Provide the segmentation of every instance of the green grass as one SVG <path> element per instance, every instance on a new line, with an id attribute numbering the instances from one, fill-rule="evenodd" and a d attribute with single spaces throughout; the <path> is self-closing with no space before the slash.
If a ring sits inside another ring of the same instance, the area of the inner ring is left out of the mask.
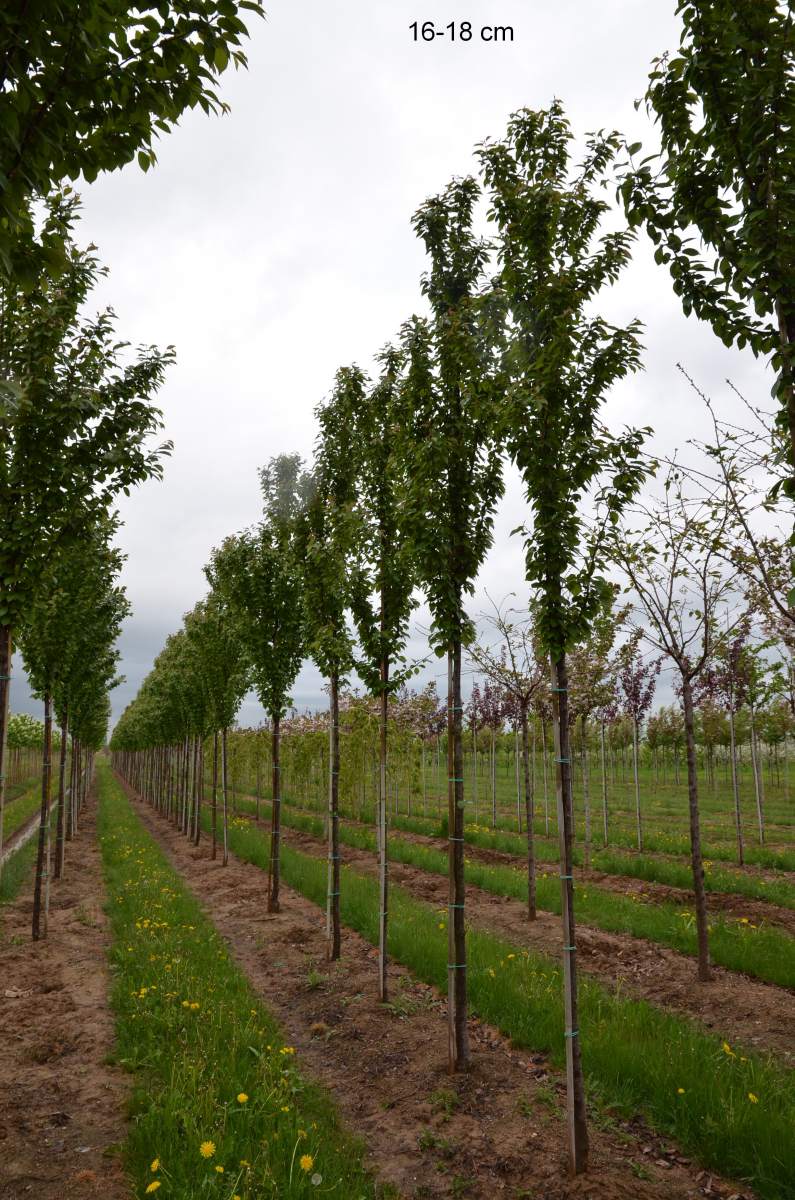
<path id="1" fill-rule="evenodd" d="M 226 945 L 137 818 L 106 764 L 96 767 L 100 792 L 99 829 L 113 939 L 111 957 L 114 979 L 111 1002 L 116 1016 L 115 1061 L 132 1073 L 131 1126 L 123 1157 L 139 1197 L 149 1188 L 164 1200 L 206 1197 L 221 1200 L 330 1195 L 355 1199 L 375 1197 L 375 1186 L 362 1167 L 362 1150 L 342 1131 L 330 1101 L 321 1090 L 304 1079 L 281 1032 L 227 952 Z M 212 1153 L 203 1158 L 201 1144 L 213 1143 Z"/>
<path id="2" fill-rule="evenodd" d="M 697 956 L 695 921 L 692 909 L 668 903 L 646 902 L 641 897 L 612 892 L 593 885 L 575 886 L 575 912 L 580 922 L 608 932 L 632 935 L 670 948 L 689 956 Z M 724 919 L 713 915 L 710 921 L 710 953 L 716 964 L 783 987 L 795 988 L 795 938 L 774 927 Z M 527 902 L 526 868 L 486 864 L 468 860 L 465 868 L 466 882 L 488 892 Z M 446 877 L 448 869 L 447 853 L 393 836 L 389 842 L 389 859 Z M 560 883 L 556 875 L 537 876 L 537 904 L 542 910 L 560 914 Z M 318 838 L 324 837 L 321 819 L 285 807 L 281 810 L 284 824 Z M 340 841 L 356 848 L 375 852 L 375 837 L 365 826 L 340 824 Z"/>
<path id="3" fill-rule="evenodd" d="M 36 814 L 40 811 L 41 803 L 41 784 L 37 783 L 15 798 L 12 803 L 6 806 L 4 814 L 4 843 Z"/>
<path id="4" fill-rule="evenodd" d="M 695 1023 L 669 1014 L 646 1003 L 618 997 L 592 981 L 583 980 L 580 989 L 580 1021 L 584 1060 L 591 1096 L 629 1116 L 638 1113 L 705 1164 L 754 1187 L 764 1200 L 791 1200 L 795 1195 L 795 1074 L 756 1054 L 742 1055 L 701 1030 Z M 471 1010 L 512 1038 L 517 1045 L 549 1054 L 558 1068 L 564 1063 L 561 969 L 551 959 L 524 951 L 499 938 L 471 929 L 468 936 Z M 442 991 L 446 989 L 447 936 L 440 913 L 394 886 L 390 892 L 389 950 L 393 958 Z M 340 909 L 344 923 L 376 945 L 378 938 L 378 883 L 344 867 Z M 282 851 L 283 881 L 322 907 L 326 901 L 326 863 L 283 845 Z M 267 837 L 253 826 L 230 828 L 230 848 L 241 858 L 267 870 L 269 849 Z"/>

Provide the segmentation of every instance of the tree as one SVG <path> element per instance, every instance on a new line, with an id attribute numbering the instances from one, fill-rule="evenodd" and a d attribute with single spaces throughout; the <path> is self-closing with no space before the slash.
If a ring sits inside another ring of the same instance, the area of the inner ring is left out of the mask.
<path id="1" fill-rule="evenodd" d="M 306 624 L 306 647 L 321 673 L 329 680 L 329 752 L 327 934 L 329 960 L 335 961 L 340 955 L 341 936 L 340 919 L 339 788 L 339 687 L 353 664 L 353 644 L 346 617 L 351 601 L 351 557 L 355 544 L 355 519 L 352 512 L 355 493 L 355 452 L 353 442 L 352 414 L 365 399 L 365 379 L 362 371 L 355 366 L 338 370 L 330 399 L 316 410 L 320 428 L 314 468 L 314 490 L 300 517 L 297 543 L 302 564 L 303 613 Z"/>
<path id="2" fill-rule="evenodd" d="M 610 589 L 601 572 L 606 557 L 604 531 L 636 492 L 644 473 L 638 458 L 642 435 L 631 431 L 614 440 L 599 423 L 599 411 L 607 388 L 639 366 L 638 323 L 619 329 L 590 314 L 590 304 L 603 286 L 614 281 L 630 258 L 631 236 L 627 230 L 599 233 L 607 205 L 597 193 L 620 142 L 616 134 L 589 139 L 585 162 L 572 173 L 570 166 L 571 130 L 557 101 L 545 112 L 520 111 L 510 119 L 506 140 L 481 146 L 479 155 L 489 192 L 490 217 L 499 231 L 500 285 L 509 309 L 513 335 L 507 353 L 511 381 L 502 408 L 501 434 L 520 470 L 532 516 L 532 530 L 525 533 L 527 579 L 537 596 L 537 627 L 540 641 L 550 660 L 557 779 L 564 948 L 569 1152 L 571 1172 L 577 1174 L 587 1169 L 588 1143 L 577 1006 L 572 868 L 573 827 L 569 735 L 567 652 L 585 638 Z M 605 510 L 597 527 L 586 536 L 580 502 L 605 474 L 609 477 L 601 492 Z"/>
<path id="3" fill-rule="evenodd" d="M 224 600 L 237 637 L 244 647 L 254 687 L 271 723 L 272 802 L 271 850 L 268 885 L 268 912 L 279 912 L 280 873 L 281 801 L 280 724 L 292 702 L 289 693 L 302 662 L 304 645 L 301 572 L 296 552 L 297 520 L 308 494 L 310 482 L 298 455 L 274 457 L 260 473 L 265 515 L 257 528 L 226 540 L 205 573 Z"/>
<path id="4" fill-rule="evenodd" d="M 638 505 L 635 515 L 643 524 L 636 532 L 617 532 L 614 541 L 615 558 L 625 573 L 643 616 L 636 626 L 647 642 L 673 661 L 678 673 L 685 727 L 691 855 L 698 942 L 698 977 L 702 982 L 710 979 L 707 913 L 701 840 L 695 734 L 694 688 L 712 655 L 717 614 L 732 586 L 721 566 L 723 528 L 714 526 L 708 502 L 690 502 L 682 490 L 681 478 L 672 467 L 667 473 L 662 497 L 652 505 Z"/>
<path id="5" fill-rule="evenodd" d="M 792 4 L 774 0 L 679 0 L 677 11 L 682 21 L 681 43 L 676 54 L 655 60 L 645 99 L 659 129 L 661 150 L 628 171 L 620 188 L 632 225 L 644 224 L 656 247 L 655 258 L 668 266 L 684 310 L 708 321 L 725 345 L 750 346 L 755 354 L 770 354 L 777 374 L 778 422 L 787 441 L 789 475 L 784 488 L 795 499 L 795 282 L 791 268 L 795 251 L 795 197 L 791 184 L 795 163 L 795 145 L 789 131 L 795 96 L 795 29 Z M 628 148 L 632 157 L 640 150 L 640 143 Z M 706 262 L 705 251 L 715 256 Z"/>
<path id="6" fill-rule="evenodd" d="M 240 44 L 248 32 L 240 14 L 244 9 L 263 16 L 260 0 L 186 0 L 180 3 L 142 3 L 133 8 L 120 0 L 82 0 L 65 6 L 52 0 L 35 3 L 3 5 L 0 14 L 0 87 L 4 99 L 0 124 L 0 267 L 19 271 L 18 243 L 32 235 L 31 199 L 48 194 L 65 179 L 81 175 L 91 183 L 100 172 L 118 168 L 136 157 L 144 171 L 156 161 L 153 143 L 160 133 L 168 132 L 185 110 L 200 105 L 207 113 L 227 110 L 213 88 L 230 61 L 239 67 L 247 63 Z M 41 245 L 50 254 L 57 250 L 57 240 Z"/>
<path id="7" fill-rule="evenodd" d="M 534 798 L 530 762 L 529 716 L 534 700 L 545 688 L 547 676 L 534 644 L 532 619 L 503 604 L 493 604 L 494 612 L 487 615 L 487 620 L 499 637 L 499 656 L 493 649 L 474 642 L 469 645 L 468 653 L 476 667 L 502 689 L 515 705 L 521 734 L 523 786 L 525 803 L 528 885 L 528 920 L 536 920 L 536 880 L 534 834 Z"/>
<path id="8" fill-rule="evenodd" d="M 68 203 L 52 203 L 44 222 L 43 239 L 65 237 L 70 261 L 65 274 L 43 265 L 33 284 L 24 290 L 12 281 L 0 279 L 0 679 L 0 812 L 4 806 L 5 745 L 14 631 L 33 606 L 44 578 L 62 546 L 110 509 L 115 496 L 150 477 L 159 477 L 168 444 L 153 449 L 146 443 L 161 426 L 160 412 L 152 403 L 174 354 L 142 348 L 133 362 L 124 362 L 124 343 L 117 343 L 110 309 L 89 320 L 80 315 L 100 271 L 92 252 L 78 250 L 70 239 L 75 209 Z"/>
<path id="9" fill-rule="evenodd" d="M 632 723 L 633 777 L 635 794 L 637 847 L 639 852 L 643 852 L 643 838 L 639 775 L 639 736 L 641 725 L 653 702 L 661 660 L 645 661 L 638 648 L 643 634 L 637 630 L 621 650 L 619 657 L 619 667 L 617 675 L 617 682 L 623 698 L 623 706 Z"/>
<path id="10" fill-rule="evenodd" d="M 488 246 L 473 233 L 473 211 L 480 194 L 477 182 L 471 177 L 452 181 L 440 195 L 428 199 L 414 215 L 413 224 L 431 260 L 421 286 L 432 310 L 429 320 L 414 316 L 403 329 L 403 341 L 408 361 L 406 386 L 410 409 L 407 430 L 408 479 L 407 515 L 417 559 L 417 571 L 432 613 L 431 644 L 438 656 L 448 656 L 448 835 L 449 839 L 448 990 L 449 1069 L 453 1071 L 466 1067 L 469 1057 L 467 1022 L 467 977 L 463 840 L 464 820 L 461 671 L 462 647 L 472 640 L 473 629 L 464 607 L 464 596 L 473 592 L 474 579 L 491 543 L 494 508 L 502 490 L 502 468 L 494 420 L 498 375 L 493 347 L 499 320 L 499 295 L 482 291 Z"/>
<path id="11" fill-rule="evenodd" d="M 388 345 L 380 354 L 381 376 L 374 386 L 364 389 L 350 413 L 354 437 L 357 478 L 356 524 L 357 554 L 352 579 L 351 606 L 362 652 L 356 659 L 357 672 L 379 703 L 379 785 L 377 817 L 380 897 L 379 912 L 379 998 L 388 1000 L 387 969 L 388 883 L 387 833 L 387 763 L 389 699 L 411 674 L 406 668 L 404 653 L 410 614 L 417 605 L 412 596 L 415 579 L 413 549 L 406 528 L 404 513 L 407 484 L 406 458 L 400 452 L 400 431 L 405 419 L 406 398 L 401 379 L 403 356 L 399 350 Z"/>

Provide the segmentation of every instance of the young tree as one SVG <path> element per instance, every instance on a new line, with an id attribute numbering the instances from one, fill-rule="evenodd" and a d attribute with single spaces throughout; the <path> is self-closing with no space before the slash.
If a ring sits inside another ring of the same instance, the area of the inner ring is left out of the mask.
<path id="1" fill-rule="evenodd" d="M 271 849 L 268 882 L 268 912 L 280 911 L 281 769 L 280 758 L 281 722 L 292 702 L 289 693 L 302 662 L 304 647 L 304 620 L 300 566 L 296 554 L 297 521 L 308 494 L 309 480 L 298 455 L 274 457 L 260 474 L 264 503 L 264 518 L 257 528 L 227 540 L 207 568 L 207 577 L 227 605 L 236 636 L 243 645 L 257 695 L 269 717 L 271 732 L 272 802 Z"/>
<path id="2" fill-rule="evenodd" d="M 532 921 L 536 919 L 536 881 L 534 831 L 534 797 L 530 761 L 529 717 L 534 700 L 546 689 L 547 673 L 539 660 L 533 638 L 532 618 L 504 604 L 493 605 L 494 612 L 486 615 L 486 619 L 499 638 L 499 654 L 489 647 L 473 642 L 468 646 L 468 654 L 477 668 L 510 697 L 516 707 L 521 739 L 523 787 L 524 791 L 527 849 L 528 893 L 528 919 Z"/>
<path id="3" fill-rule="evenodd" d="M 633 776 L 635 796 L 637 848 L 639 852 L 643 852 L 643 837 L 639 773 L 639 736 L 642 723 L 652 705 L 661 664 L 660 658 L 650 662 L 645 661 L 638 648 L 643 634 L 636 631 L 619 653 L 619 667 L 617 675 L 617 683 L 623 698 L 623 707 L 632 724 Z"/>
<path id="4" fill-rule="evenodd" d="M 475 179 L 453 180 L 441 194 L 426 201 L 414 216 L 414 227 L 430 256 L 430 269 L 421 282 L 431 309 L 430 320 L 415 317 L 403 328 L 408 364 L 406 385 L 410 411 L 407 427 L 408 480 L 407 516 L 417 557 L 418 573 L 432 612 L 431 643 L 438 656 L 448 656 L 448 835 L 449 839 L 448 994 L 449 1067 L 452 1072 L 465 1067 L 469 1059 L 467 1020 L 467 977 L 463 840 L 464 814 L 461 671 L 462 647 L 472 639 L 473 629 L 463 604 L 491 542 L 494 509 L 502 490 L 501 460 L 494 419 L 498 375 L 494 360 L 495 325 L 500 312 L 498 294 L 482 292 L 488 248 L 473 232 L 473 211 L 480 193 Z"/>
<path id="5" fill-rule="evenodd" d="M 74 206 L 53 204 L 45 220 L 43 238 L 65 238 L 70 260 L 65 273 L 45 264 L 26 288 L 0 278 L 0 814 L 4 806 L 5 747 L 14 631 L 37 600 L 43 579 L 62 546 L 110 508 L 115 496 L 147 478 L 160 476 L 167 445 L 151 450 L 146 442 L 161 426 L 159 411 L 151 404 L 174 354 L 150 347 L 139 352 L 136 362 L 123 363 L 123 343 L 117 343 L 109 309 L 91 321 L 79 315 L 100 272 L 92 253 L 78 250 L 71 241 Z"/>
<path id="6" fill-rule="evenodd" d="M 508 352 L 511 380 L 502 409 L 502 434 L 522 476 L 533 519 L 525 540 L 527 579 L 537 595 L 538 636 L 550 662 L 558 801 L 564 949 L 569 1155 L 572 1174 L 587 1169 L 588 1142 L 577 1006 L 572 868 L 573 837 L 567 652 L 586 636 L 610 589 L 601 574 L 605 550 L 603 523 L 586 538 L 580 502 L 606 472 L 611 480 L 602 490 L 605 523 L 615 520 L 644 477 L 638 454 L 643 435 L 629 432 L 615 440 L 600 425 L 599 412 L 607 388 L 639 366 L 638 324 L 618 329 L 590 313 L 590 304 L 604 285 L 613 282 L 630 258 L 631 235 L 626 231 L 599 233 L 607 205 L 597 192 L 620 143 L 617 136 L 590 138 L 584 164 L 571 172 L 571 131 L 558 102 L 546 112 L 520 111 L 511 118 L 505 141 L 483 145 L 479 153 L 489 193 L 490 215 L 498 230 L 502 289 L 509 308 L 513 336 Z"/>
<path id="7" fill-rule="evenodd" d="M 398 349 L 388 345 L 380 354 L 381 376 L 375 385 L 365 389 L 360 397 L 351 392 L 354 403 L 348 416 L 354 433 L 357 479 L 356 524 L 357 552 L 351 587 L 351 606 L 362 652 L 355 661 L 358 674 L 379 703 L 379 781 L 377 818 L 379 865 L 379 998 L 387 1001 L 388 860 L 387 855 L 387 764 L 389 699 L 413 672 L 405 667 L 405 652 L 410 614 L 417 605 L 412 596 L 415 578 L 413 550 L 406 528 L 404 513 L 407 484 L 406 457 L 400 453 L 400 431 L 405 421 L 406 397 L 401 378 L 403 356 Z"/>
<path id="8" fill-rule="evenodd" d="M 333 961 L 340 957 L 341 932 L 340 923 L 339 781 L 340 762 L 339 735 L 339 687 L 354 664 L 353 643 L 345 615 L 351 603 L 351 559 L 355 544 L 355 457 L 351 413 L 365 402 L 365 378 L 360 368 L 354 367 L 339 369 L 330 399 L 316 410 L 320 428 L 315 462 L 314 491 L 301 514 L 297 541 L 302 568 L 303 612 L 306 625 L 306 648 L 320 671 L 328 680 L 330 702 L 329 713 L 329 756 L 327 928 L 328 958 Z"/>
<path id="9" fill-rule="evenodd" d="M 637 627 L 647 642 L 674 662 L 679 677 L 684 717 L 687 764 L 691 856 L 698 941 L 698 978 L 706 982 L 710 977 L 707 913 L 701 840 L 695 734 L 694 687 L 709 661 L 713 648 L 717 614 L 733 585 L 721 567 L 722 529 L 713 527 L 709 505 L 699 502 L 691 503 L 683 493 L 680 476 L 671 468 L 666 476 L 663 496 L 655 505 L 638 505 L 635 515 L 643 521 L 643 527 L 635 533 L 617 533 L 613 543 L 616 559 L 624 571 L 643 615 Z"/>
<path id="10" fill-rule="evenodd" d="M 655 61 L 645 101 L 658 126 L 662 150 L 628 172 L 620 188 L 632 224 L 645 226 L 656 247 L 656 261 L 667 264 L 685 312 L 707 321 L 726 345 L 750 346 L 755 354 L 771 354 L 777 375 L 778 421 L 787 442 L 788 478 L 784 488 L 795 499 L 795 279 L 791 268 L 795 251 L 795 196 L 791 184 L 795 162 L 795 143 L 789 132 L 795 96 L 795 26 L 791 4 L 770 0 L 679 0 L 677 9 L 682 21 L 681 43 L 676 54 Z M 629 148 L 632 157 L 641 149 L 639 144 Z"/>

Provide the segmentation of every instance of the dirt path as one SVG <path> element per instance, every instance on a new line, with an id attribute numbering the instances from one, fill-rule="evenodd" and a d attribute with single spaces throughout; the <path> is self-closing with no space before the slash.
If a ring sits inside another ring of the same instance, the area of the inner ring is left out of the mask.
<path id="1" fill-rule="evenodd" d="M 694 958 L 630 935 L 608 933 L 585 925 L 578 925 L 578 966 L 599 981 L 661 1006 L 695 1017 L 708 1029 L 719 1033 L 732 1044 L 777 1052 L 795 1067 L 795 999 L 790 991 L 716 967 L 710 984 L 697 983 Z M 540 913 L 535 923 L 528 923 L 522 903 L 467 885 L 467 918 L 473 923 L 521 946 L 560 958 L 561 924 L 556 914 Z M 447 879 L 410 866 L 390 861 L 390 879 L 419 898 L 444 908 L 447 903 Z M 319 858 L 325 856 L 326 845 L 306 834 L 284 828 L 285 842 Z M 343 845 L 343 860 L 364 874 L 376 875 L 375 855 Z"/>
<path id="2" fill-rule="evenodd" d="M 211 861 L 206 844 L 197 849 L 140 801 L 135 809 L 202 903 L 256 989 L 280 1021 L 308 1073 L 328 1087 L 349 1128 L 366 1141 L 369 1166 L 407 1200 L 427 1200 L 458 1195 L 473 1200 L 527 1196 L 539 1200 L 691 1200 L 701 1196 L 740 1198 L 744 1193 L 698 1169 L 661 1140 L 634 1123 L 592 1123 L 592 1168 L 587 1177 L 568 1182 L 563 1151 L 562 1084 L 543 1057 L 516 1051 L 490 1027 L 471 1021 L 473 1069 L 455 1080 L 446 1073 L 446 1010 L 437 993 L 394 964 L 390 969 L 391 1005 L 386 1013 L 375 997 L 375 950 L 352 931 L 343 931 L 343 961 L 330 967 L 325 962 L 324 913 L 291 889 L 283 888 L 283 913 L 266 914 L 264 873 L 232 856 L 226 869 Z"/>
<path id="3" fill-rule="evenodd" d="M 108 1007 L 107 924 L 102 908 L 104 891 L 95 826 L 95 796 L 86 803 L 77 839 L 67 847 L 66 877 L 52 886 L 48 939 L 35 943 L 31 941 L 32 882 L 15 902 L 0 910 L 0 1197 L 4 1200 L 52 1200 L 99 1196 L 106 1200 L 122 1200 L 131 1196 L 117 1156 L 108 1151 L 125 1137 L 123 1113 L 128 1084 L 123 1073 L 104 1064 L 113 1042 L 113 1021 Z"/>

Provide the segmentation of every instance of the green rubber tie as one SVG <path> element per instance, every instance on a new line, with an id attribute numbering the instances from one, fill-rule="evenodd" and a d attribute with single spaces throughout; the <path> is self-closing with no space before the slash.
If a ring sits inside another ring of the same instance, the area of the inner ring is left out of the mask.
<path id="1" fill-rule="evenodd" d="M 576 946 L 571 945 L 573 946 L 565 946 L 563 947 L 564 951 L 569 952 L 575 952 L 576 950 Z"/>
<path id="2" fill-rule="evenodd" d="M 463 842 L 466 840 L 462 837 L 459 837 L 449 836 L 447 841 L 454 841 Z"/>
<path id="3" fill-rule="evenodd" d="M 466 969 L 467 964 L 451 964 L 447 963 L 448 969 Z"/>
<path id="4" fill-rule="evenodd" d="M 462 778 L 456 777 L 448 777 L 448 782 L 464 782 L 466 781 Z"/>
<path id="5" fill-rule="evenodd" d="M 332 898 L 340 895 L 340 894 L 339 890 L 335 892 L 331 892 L 327 893 L 327 898 Z"/>
<path id="6" fill-rule="evenodd" d="M 454 904 L 448 904 L 447 909 L 456 909 L 454 908 L 464 909 L 466 904 L 458 904 L 452 903 Z"/>
<path id="7" fill-rule="evenodd" d="M 560 688 L 562 687 L 555 687 L 550 690 L 558 693 L 564 693 L 570 690 L 566 687 Z"/>
<path id="8" fill-rule="evenodd" d="M 573 875 L 569 874 L 567 875 L 559 875 L 559 879 L 564 880 L 573 880 Z"/>
<path id="9" fill-rule="evenodd" d="M 563 764 L 563 763 L 570 764 L 571 760 L 569 757 L 563 758 L 555 757 L 554 761 Z"/>
<path id="10" fill-rule="evenodd" d="M 574 1038 L 579 1036 L 579 1030 L 573 1030 L 571 1031 L 564 1031 L 564 1038 Z"/>

